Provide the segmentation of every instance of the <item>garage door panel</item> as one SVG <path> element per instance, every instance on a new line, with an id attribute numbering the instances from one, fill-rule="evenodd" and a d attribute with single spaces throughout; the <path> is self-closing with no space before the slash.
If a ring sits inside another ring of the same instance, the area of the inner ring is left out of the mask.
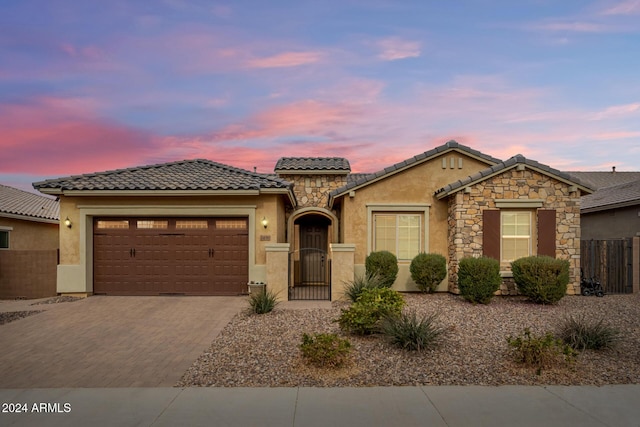
<path id="1" fill-rule="evenodd" d="M 94 292 L 118 295 L 156 295 L 166 293 L 179 293 L 189 295 L 235 295 L 245 292 L 248 279 L 248 235 L 246 218 L 97 218 L 94 222 Z"/>

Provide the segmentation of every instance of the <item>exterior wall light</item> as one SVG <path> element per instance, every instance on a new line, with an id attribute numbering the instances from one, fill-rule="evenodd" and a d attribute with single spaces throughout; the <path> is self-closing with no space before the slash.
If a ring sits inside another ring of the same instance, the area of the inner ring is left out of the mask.
<path id="1" fill-rule="evenodd" d="M 67 216 L 66 219 L 64 221 L 65 226 L 69 228 L 73 227 L 72 226 L 72 223 L 70 219 Z"/>
<path id="2" fill-rule="evenodd" d="M 268 221 L 265 216 L 262 220 L 261 223 L 266 230 L 268 223 Z"/>

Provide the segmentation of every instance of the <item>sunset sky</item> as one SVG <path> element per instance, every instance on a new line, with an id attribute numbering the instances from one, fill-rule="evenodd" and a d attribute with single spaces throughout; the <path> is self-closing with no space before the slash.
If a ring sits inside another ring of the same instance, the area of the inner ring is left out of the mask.
<path id="1" fill-rule="evenodd" d="M 565 1 L 549 0 L 424 1 L 369 0 L 283 1 L 99 0 L 3 0 L 0 4 L 0 183 L 30 190 L 32 182 L 49 178 L 186 159 L 203 158 L 267 174 L 280 156 L 341 156 L 350 159 L 353 172 L 372 172 L 442 144 L 451 139 L 503 160 L 518 153 L 561 170 L 640 170 L 640 0 Z"/>

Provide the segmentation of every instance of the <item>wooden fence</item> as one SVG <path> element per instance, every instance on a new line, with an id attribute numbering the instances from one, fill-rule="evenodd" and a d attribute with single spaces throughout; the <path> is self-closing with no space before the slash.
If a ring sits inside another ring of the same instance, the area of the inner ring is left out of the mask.
<path id="1" fill-rule="evenodd" d="M 611 294 L 633 293 L 633 238 L 625 239 L 601 240 L 581 240 L 581 267 L 586 278 L 594 277 L 599 279 L 606 293 Z"/>

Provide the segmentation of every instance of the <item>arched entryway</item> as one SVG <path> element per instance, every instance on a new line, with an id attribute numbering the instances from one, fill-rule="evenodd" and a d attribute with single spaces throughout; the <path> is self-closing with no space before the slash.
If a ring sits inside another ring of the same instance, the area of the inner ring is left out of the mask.
<path id="1" fill-rule="evenodd" d="M 331 292 L 331 262 L 329 248 L 329 244 L 334 241 L 334 216 L 325 212 L 309 210 L 292 217 L 292 230 L 293 242 L 291 242 L 289 300 L 330 300 Z"/>

